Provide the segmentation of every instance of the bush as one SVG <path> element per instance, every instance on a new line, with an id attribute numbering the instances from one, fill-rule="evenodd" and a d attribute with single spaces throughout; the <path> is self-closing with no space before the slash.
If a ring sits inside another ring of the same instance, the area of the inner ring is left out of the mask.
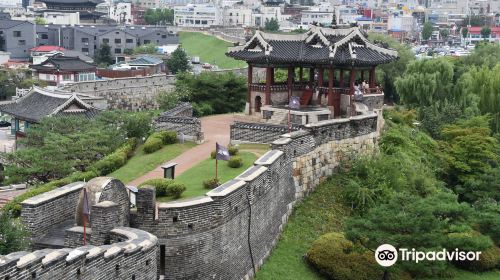
<path id="1" fill-rule="evenodd" d="M 91 169 L 94 172 L 99 175 L 106 175 L 114 171 L 123 166 L 132 155 L 136 146 L 137 140 L 134 138 L 130 139 L 123 145 L 112 153 L 106 156 L 94 164 Z"/>
<path id="2" fill-rule="evenodd" d="M 352 242 L 348 240 L 340 233 L 329 233 L 322 236 L 314 242 L 308 251 L 306 257 L 309 263 L 332 279 L 343 280 L 365 280 L 382 279 L 383 271 L 378 265 L 375 260 L 372 253 L 366 251 L 355 247 Z"/>
<path id="3" fill-rule="evenodd" d="M 214 159 L 216 158 L 216 150 L 215 150 L 211 152 L 211 158 Z"/>
<path id="4" fill-rule="evenodd" d="M 164 145 L 177 143 L 177 132 L 173 131 L 161 131 L 159 132 L 155 132 L 158 134 Z"/>
<path id="5" fill-rule="evenodd" d="M 22 224 L 18 219 L 14 219 L 6 213 L 0 212 L 0 255 L 6 255 L 13 252 L 18 251 L 24 250 L 28 249 L 29 242 L 28 233 L 24 228 Z"/>
<path id="6" fill-rule="evenodd" d="M 146 181 L 142 183 L 139 187 L 149 185 L 147 186 L 151 186 L 155 187 L 156 193 L 158 197 L 170 196 L 177 199 L 177 198 L 181 197 L 182 193 L 186 190 L 186 187 L 182 184 L 175 182 L 174 180 L 162 178 L 154 178 L 156 179 L 151 179 Z"/>
<path id="7" fill-rule="evenodd" d="M 172 182 L 167 188 L 167 196 L 170 196 L 176 199 L 180 198 L 182 194 L 186 189 L 186 187 L 182 184 L 176 182 Z"/>
<path id="8" fill-rule="evenodd" d="M 219 186 L 220 182 L 220 180 L 216 178 L 211 178 L 213 179 L 210 179 L 203 181 L 203 187 L 207 189 L 213 189 Z"/>
<path id="9" fill-rule="evenodd" d="M 478 261 L 470 261 L 457 263 L 456 265 L 460 267 L 468 270 L 481 272 L 484 271 L 491 270 L 496 268 L 500 268 L 500 248 L 495 246 L 494 246 L 486 250 L 483 250 Z"/>
<path id="10" fill-rule="evenodd" d="M 162 148 L 163 144 L 162 139 L 157 137 L 153 137 L 154 134 L 147 139 L 142 148 L 144 152 L 148 154 L 151 153 L 152 153 Z"/>
<path id="11" fill-rule="evenodd" d="M 242 166 L 243 166 L 243 162 L 242 158 L 237 156 L 232 156 L 228 162 L 228 166 L 232 168 L 238 168 Z"/>
<path id="12" fill-rule="evenodd" d="M 239 151 L 238 147 L 237 147 L 233 145 L 229 145 L 228 147 L 228 151 L 231 156 L 237 155 L 239 152 Z"/>

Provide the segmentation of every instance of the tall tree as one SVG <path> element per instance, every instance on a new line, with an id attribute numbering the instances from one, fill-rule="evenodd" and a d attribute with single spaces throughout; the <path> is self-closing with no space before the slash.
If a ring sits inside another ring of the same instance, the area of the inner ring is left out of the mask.
<path id="1" fill-rule="evenodd" d="M 491 32 L 491 28 L 487 26 L 483 26 L 485 27 L 482 27 L 480 32 L 482 36 L 482 38 L 486 40 L 490 36 Z"/>
<path id="2" fill-rule="evenodd" d="M 431 36 L 433 31 L 433 27 L 431 23 L 429 22 L 425 22 L 422 29 L 422 37 L 425 41 L 426 40 L 430 39 Z"/>
<path id="3" fill-rule="evenodd" d="M 463 27 L 461 30 L 461 33 L 463 38 L 467 38 L 468 34 L 468 29 L 467 27 Z"/>
<path id="4" fill-rule="evenodd" d="M 111 49 L 109 45 L 107 43 L 103 43 L 100 47 L 95 56 L 94 60 L 96 64 L 103 64 L 107 66 L 114 63 L 114 61 L 113 57 L 111 53 Z"/>
<path id="5" fill-rule="evenodd" d="M 146 10 L 144 18 L 147 24 L 154 25 L 163 25 L 172 24 L 174 19 L 174 13 L 172 9 L 150 9 Z"/>
<path id="6" fill-rule="evenodd" d="M 179 46 L 172 54 L 168 61 L 167 60 L 167 65 L 171 73 L 176 74 L 181 72 L 185 72 L 189 70 L 190 70 L 190 66 L 188 57 L 186 53 L 183 48 Z"/>
<path id="7" fill-rule="evenodd" d="M 441 37 L 445 40 L 448 38 L 450 31 L 449 33 L 449 29 L 445 28 L 442 29 L 441 28 L 439 32 Z"/>
<path id="8" fill-rule="evenodd" d="M 264 29 L 267 31 L 278 31 L 279 29 L 279 24 L 277 19 L 276 18 L 272 18 L 269 20 L 270 19 L 266 19 Z"/>

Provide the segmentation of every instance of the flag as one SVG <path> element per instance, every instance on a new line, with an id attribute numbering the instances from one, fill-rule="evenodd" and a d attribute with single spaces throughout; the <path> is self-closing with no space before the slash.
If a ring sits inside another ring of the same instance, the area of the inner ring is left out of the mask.
<path id="1" fill-rule="evenodd" d="M 291 109 L 300 109 L 300 97 L 298 96 L 291 96 L 290 98 L 289 105 Z"/>
<path id="2" fill-rule="evenodd" d="M 223 160 L 227 161 L 230 160 L 230 155 L 227 148 L 223 146 L 216 143 L 216 159 L 219 160 Z"/>

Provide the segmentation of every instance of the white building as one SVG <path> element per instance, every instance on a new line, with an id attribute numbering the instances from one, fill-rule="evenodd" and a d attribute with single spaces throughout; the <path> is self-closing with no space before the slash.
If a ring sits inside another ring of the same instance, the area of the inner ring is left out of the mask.
<path id="1" fill-rule="evenodd" d="M 130 3 L 116 3 L 115 5 L 110 8 L 109 15 L 110 18 L 118 23 L 131 24 L 133 23 L 132 8 L 132 4 Z"/>
<path id="2" fill-rule="evenodd" d="M 308 28 L 306 27 L 310 25 L 316 23 L 324 25 L 330 25 L 332 21 L 333 17 L 333 8 L 330 3 L 320 3 L 319 5 L 311 7 L 310 9 L 301 12 L 301 22 L 300 26 L 303 28 Z"/>
<path id="3" fill-rule="evenodd" d="M 243 5 L 235 4 L 231 6 L 228 5 L 223 7 L 222 12 L 222 26 L 241 26 L 245 27 L 252 26 L 252 9 Z"/>
<path id="4" fill-rule="evenodd" d="M 413 32 L 416 28 L 416 24 L 417 24 L 416 20 L 412 15 L 406 14 L 398 14 L 397 13 L 389 15 L 387 24 L 388 26 L 388 30 L 393 31 L 398 31 L 409 32 L 407 33 Z"/>
<path id="5" fill-rule="evenodd" d="M 356 22 L 357 18 L 363 16 L 359 14 L 358 15 L 358 10 L 356 7 L 343 5 L 336 7 L 337 24 L 346 24 Z"/>
<path id="6" fill-rule="evenodd" d="M 160 6 L 160 0 L 137 0 L 132 2 L 137 3 L 138 6 L 146 9 L 151 8 L 151 9 L 155 8 L 159 8 Z"/>
<path id="7" fill-rule="evenodd" d="M 262 5 L 256 9 L 254 9 L 253 14 L 252 25 L 258 27 L 264 27 L 266 22 L 266 21 L 270 21 L 273 18 L 277 20 L 280 25 L 280 27 L 284 25 L 283 23 L 288 20 L 289 20 L 291 16 L 289 15 L 283 15 L 282 12 L 282 6 L 270 6 Z"/>
<path id="8" fill-rule="evenodd" d="M 215 5 L 211 4 L 189 4 L 185 6 L 174 7 L 174 24 L 178 26 L 189 27 L 201 27 L 205 28 L 222 24 L 221 15 L 219 9 Z"/>
<path id="9" fill-rule="evenodd" d="M 72 13 L 58 12 L 44 12 L 43 15 L 44 19 L 46 20 L 48 24 L 52 24 L 71 25 L 76 25 L 80 24 L 80 16 L 79 12 Z"/>

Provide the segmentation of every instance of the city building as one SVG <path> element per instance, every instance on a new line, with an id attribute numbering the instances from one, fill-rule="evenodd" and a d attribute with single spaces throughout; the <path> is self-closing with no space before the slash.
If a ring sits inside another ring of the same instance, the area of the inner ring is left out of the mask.
<path id="1" fill-rule="evenodd" d="M 315 24 L 319 24 L 324 26 L 328 26 L 331 24 L 333 17 L 333 12 L 334 10 L 330 3 L 320 3 L 318 6 L 314 6 L 307 10 L 303 10 L 301 13 L 301 17 L 300 24 L 303 28 L 307 28 L 307 26 Z"/>
<path id="2" fill-rule="evenodd" d="M 91 22 L 95 22 L 103 16 L 106 16 L 103 13 L 96 11 L 96 6 L 105 1 L 101 0 L 38 0 L 46 5 L 46 9 L 43 9 L 38 12 L 64 12 L 73 13 L 78 12 L 80 17 L 80 21 Z"/>
<path id="3" fill-rule="evenodd" d="M 496 42 L 500 42 L 500 27 L 490 27 L 491 31 L 489 37 L 485 38 L 482 37 L 481 31 L 483 27 L 475 26 L 471 26 L 473 27 L 467 27 L 468 33 L 467 32 L 467 37 L 465 38 L 461 35 L 462 45 L 471 44 L 475 44 L 482 41 Z M 461 34 L 463 34 L 461 29 L 460 35 Z"/>
<path id="4" fill-rule="evenodd" d="M 187 27 L 201 27 L 206 28 L 211 26 L 222 25 L 221 13 L 219 9 L 216 5 L 212 4 L 189 4 L 185 6 L 174 7 L 174 24 L 178 26 Z"/>
<path id="5" fill-rule="evenodd" d="M 0 20 L 0 36 L 2 36 L 4 41 L 4 45 L 3 50 L 9 52 L 11 59 L 20 60 L 27 60 L 30 54 L 29 50 L 36 46 L 35 39 L 35 28 L 34 24 L 26 21 Z"/>
<path id="6" fill-rule="evenodd" d="M 40 64 L 33 64 L 29 66 L 33 71 L 33 76 L 40 80 L 46 81 L 49 85 L 58 86 L 63 84 L 81 81 L 92 81 L 96 79 L 96 66 L 84 61 L 77 57 L 69 57 L 60 55 L 56 55 L 49 58 Z"/>
<path id="7" fill-rule="evenodd" d="M 76 25 L 80 24 L 80 13 L 78 12 L 74 13 L 60 12 L 43 12 L 43 17 L 47 23 L 52 24 Z"/>

